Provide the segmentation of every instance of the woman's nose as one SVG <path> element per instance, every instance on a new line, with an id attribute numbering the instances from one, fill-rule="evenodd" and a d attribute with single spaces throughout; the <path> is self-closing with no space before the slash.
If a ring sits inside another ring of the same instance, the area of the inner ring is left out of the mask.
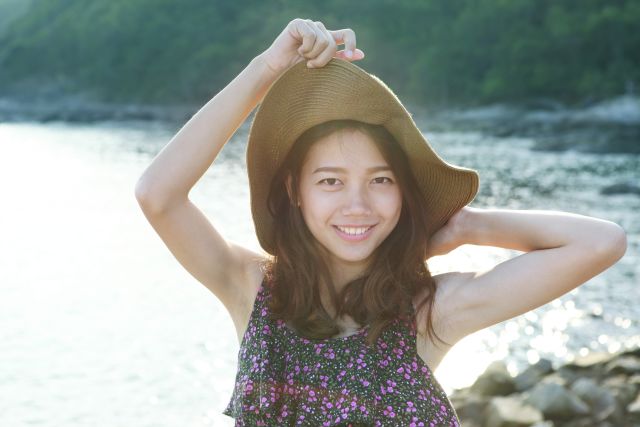
<path id="1" fill-rule="evenodd" d="M 371 212 L 368 194 L 366 188 L 357 187 L 352 190 L 346 193 L 346 198 L 342 212 L 343 215 L 349 215 L 353 216 L 358 215 L 367 215 L 371 214 Z"/>

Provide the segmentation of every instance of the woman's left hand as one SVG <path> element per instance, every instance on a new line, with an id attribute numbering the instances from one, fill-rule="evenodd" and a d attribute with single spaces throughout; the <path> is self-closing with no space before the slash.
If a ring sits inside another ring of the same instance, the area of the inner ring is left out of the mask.
<path id="1" fill-rule="evenodd" d="M 464 228 L 465 220 L 469 213 L 474 209 L 467 206 L 464 206 L 458 211 L 439 229 L 432 235 L 428 243 L 427 258 L 428 259 L 434 256 L 443 255 L 448 253 L 464 243 Z"/>

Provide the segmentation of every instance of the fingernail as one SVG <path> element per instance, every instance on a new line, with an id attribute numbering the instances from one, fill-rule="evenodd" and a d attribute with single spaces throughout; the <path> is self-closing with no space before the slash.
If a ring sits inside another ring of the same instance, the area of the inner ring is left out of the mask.
<path id="1" fill-rule="evenodd" d="M 353 52 L 351 50 L 347 50 L 346 52 L 346 56 L 348 57 L 352 57 L 353 56 Z"/>

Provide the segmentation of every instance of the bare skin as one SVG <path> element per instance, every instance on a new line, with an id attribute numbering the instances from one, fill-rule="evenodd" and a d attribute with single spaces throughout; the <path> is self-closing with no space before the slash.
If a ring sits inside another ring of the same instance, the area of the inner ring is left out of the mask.
<path id="1" fill-rule="evenodd" d="M 246 330 L 257 291 L 264 277 L 258 265 L 268 255 L 253 251 L 224 238 L 188 197 L 190 190 L 209 168 L 222 148 L 261 100 L 272 83 L 291 65 L 306 60 L 309 66 L 323 67 L 333 56 L 352 61 L 364 58 L 364 53 L 356 47 L 355 33 L 350 29 L 330 31 L 319 21 L 293 19 L 267 50 L 254 58 L 244 70 L 193 116 L 158 154 L 136 183 L 135 195 L 146 218 L 181 265 L 221 301 L 231 316 L 240 342 Z M 610 221 L 562 212 L 485 209 L 465 207 L 456 213 L 432 238 L 429 256 L 443 255 L 463 244 L 495 246 L 526 252 L 484 271 L 472 272 L 448 272 L 434 277 L 438 286 L 434 324 L 438 334 L 453 343 L 474 332 L 541 306 L 577 287 L 608 268 L 624 255 L 627 245 L 625 232 L 620 226 Z M 425 313 L 419 312 L 417 321 L 419 326 L 418 354 L 433 371 L 448 350 L 426 339 L 424 333 Z M 346 320 L 341 326 L 354 328 Z M 423 296 L 416 295 L 414 306 Z M 345 50 L 338 51 L 339 44 L 344 44 Z"/>
<path id="2" fill-rule="evenodd" d="M 300 178 L 298 207 L 311 233 L 329 255 L 329 268 L 336 291 L 340 292 L 346 284 L 361 275 L 370 264 L 376 249 L 395 228 L 399 220 L 402 204 L 401 190 L 390 167 L 370 137 L 360 132 L 344 131 L 326 136 L 311 147 L 304 160 Z M 366 239 L 352 240 L 343 235 L 339 227 L 360 227 L 371 226 Z M 326 290 L 323 285 L 320 289 L 321 295 Z"/>
<path id="3" fill-rule="evenodd" d="M 625 232 L 619 225 L 606 220 L 559 211 L 488 209 L 465 207 L 457 213 L 433 237 L 432 254 L 443 255 L 463 244 L 501 247 L 526 252 L 502 262 L 485 271 L 449 272 L 434 276 L 438 289 L 435 305 L 434 327 L 440 336 L 453 344 L 469 334 L 525 313 L 550 302 L 584 283 L 610 267 L 624 255 L 627 245 Z M 451 347 L 430 340 L 425 333 L 426 311 L 417 312 L 418 333 L 418 355 L 434 370 Z M 244 316 L 238 319 L 240 326 L 238 337 L 240 341 L 249 318 L 250 310 L 248 301 Z M 351 320 L 343 324 L 352 333 L 358 328 Z M 414 308 L 424 296 L 415 295 Z M 256 293 L 261 280 L 256 279 L 253 283 Z"/>

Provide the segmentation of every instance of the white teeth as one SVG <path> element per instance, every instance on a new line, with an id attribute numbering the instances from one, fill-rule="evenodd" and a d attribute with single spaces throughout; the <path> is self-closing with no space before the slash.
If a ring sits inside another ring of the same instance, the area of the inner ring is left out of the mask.
<path id="1" fill-rule="evenodd" d="M 338 229 L 343 232 L 350 235 L 360 235 L 364 233 L 372 227 L 368 227 L 352 228 L 353 227 L 345 228 L 337 226 Z"/>

